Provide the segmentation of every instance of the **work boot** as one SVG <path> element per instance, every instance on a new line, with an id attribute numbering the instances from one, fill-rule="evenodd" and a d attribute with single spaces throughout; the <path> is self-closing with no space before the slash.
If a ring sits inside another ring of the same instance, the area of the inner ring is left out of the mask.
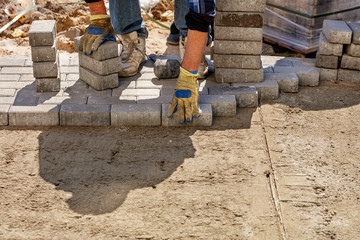
<path id="1" fill-rule="evenodd" d="M 205 51 L 204 53 L 198 70 L 198 79 L 203 79 L 207 77 L 209 73 L 209 67 L 205 57 Z M 182 36 L 180 39 L 179 46 L 181 61 L 182 62 L 184 57 L 186 46 L 187 38 L 183 39 Z"/>
<path id="2" fill-rule="evenodd" d="M 122 45 L 122 51 L 121 55 L 122 61 L 122 68 L 119 72 L 119 76 L 124 77 L 130 77 L 135 75 L 138 73 L 140 65 L 147 60 L 145 39 L 139 37 L 136 31 L 126 34 L 118 35 L 118 36 Z"/>
<path id="3" fill-rule="evenodd" d="M 173 45 L 179 45 L 180 36 L 180 32 L 179 31 L 176 27 L 175 23 L 173 22 L 171 25 L 171 29 L 170 33 L 167 38 L 167 43 Z"/>

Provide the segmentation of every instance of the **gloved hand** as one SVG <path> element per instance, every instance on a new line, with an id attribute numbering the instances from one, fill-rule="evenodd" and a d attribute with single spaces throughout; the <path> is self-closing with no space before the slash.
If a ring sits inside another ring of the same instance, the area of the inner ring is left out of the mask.
<path id="1" fill-rule="evenodd" d="M 180 68 L 180 74 L 178 78 L 177 83 L 175 90 L 175 94 L 168 111 L 168 117 L 172 116 L 174 112 L 179 111 L 178 115 L 180 123 L 184 123 L 184 116 L 187 122 L 191 122 L 193 118 L 196 118 L 200 116 L 200 111 L 198 103 L 199 96 L 198 91 L 199 88 L 197 80 L 197 74 L 193 74 L 189 72 L 182 68 Z"/>
<path id="2" fill-rule="evenodd" d="M 117 42 L 116 41 L 116 40 L 113 28 L 110 21 L 110 16 L 106 15 L 92 15 L 90 19 L 91 19 L 91 23 L 90 23 L 80 41 L 79 46 L 80 50 L 86 55 L 91 55 L 92 53 L 93 52 L 97 50 L 102 43 L 108 40 Z"/>

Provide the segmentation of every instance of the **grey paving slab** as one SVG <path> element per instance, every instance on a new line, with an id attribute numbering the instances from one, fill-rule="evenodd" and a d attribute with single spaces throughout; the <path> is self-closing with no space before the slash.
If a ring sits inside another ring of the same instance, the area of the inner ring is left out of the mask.
<path id="1" fill-rule="evenodd" d="M 233 12 L 239 11 L 240 12 L 263 12 L 265 11 L 266 1 L 264 0 L 250 0 L 252 1 L 246 0 L 223 0 L 216 2 L 216 7 L 218 11 Z"/>
<path id="2" fill-rule="evenodd" d="M 160 90 L 158 89 L 125 89 L 121 92 L 121 96 L 160 96 Z M 114 92 L 116 91 L 113 91 L 113 95 L 114 97 Z"/>
<path id="3" fill-rule="evenodd" d="M 24 66 L 27 67 L 32 67 L 33 63 L 34 62 L 30 59 L 26 59 L 25 62 Z"/>
<path id="4" fill-rule="evenodd" d="M 0 97 L 0 104 L 9 104 L 17 106 L 35 106 L 37 105 L 38 97 L 34 96 L 16 96 L 14 97 Z"/>
<path id="5" fill-rule="evenodd" d="M 8 82 L 13 81 L 19 81 L 20 77 L 21 76 L 17 74 L 17 75 L 10 74 L 12 75 L 5 74 L 1 74 L 0 77 L 0 81 L 4 81 Z"/>
<path id="6" fill-rule="evenodd" d="M 57 43 L 55 40 L 54 43 L 52 46 L 44 46 L 32 47 L 31 50 L 32 61 L 35 62 L 55 62 L 57 59 Z"/>
<path id="7" fill-rule="evenodd" d="M 238 41 L 240 40 L 235 41 L 225 40 L 215 40 L 214 43 L 214 53 L 217 54 L 224 54 L 233 55 L 238 54 L 249 55 L 261 55 L 262 51 L 262 42 L 260 41 Z M 259 57 L 259 62 L 260 60 L 260 56 Z"/>
<path id="8" fill-rule="evenodd" d="M 69 104 L 65 105 L 61 105 L 60 112 L 60 125 L 67 126 L 110 126 L 110 105 L 90 105 Z"/>
<path id="9" fill-rule="evenodd" d="M 32 89 L 18 89 L 15 94 L 16 97 L 47 97 L 62 96 L 63 92 L 63 90 L 61 90 L 58 92 L 54 92 L 40 93 L 36 91 L 36 88 Z"/>
<path id="10" fill-rule="evenodd" d="M 168 104 L 172 101 L 173 97 L 173 96 L 168 95 L 170 96 L 141 96 L 137 97 L 137 103 L 140 104 Z"/>
<path id="11" fill-rule="evenodd" d="M 50 97 L 46 96 L 40 96 L 38 100 L 38 104 L 51 105 L 56 105 L 75 104 L 86 104 L 87 102 L 87 97 L 79 96 L 75 97 L 63 96 L 54 96 Z"/>
<path id="12" fill-rule="evenodd" d="M 87 103 L 93 105 L 102 104 L 100 105 L 112 104 L 110 105 L 121 104 L 136 104 L 136 102 L 137 98 L 134 96 L 89 96 L 88 99 Z"/>
<path id="13" fill-rule="evenodd" d="M 64 66 L 65 67 L 61 67 L 61 73 L 66 74 L 79 74 L 79 67 L 73 66 L 68 67 Z"/>
<path id="14" fill-rule="evenodd" d="M 263 36 L 263 32 L 262 28 L 255 28 L 237 27 L 217 26 L 215 26 L 215 41 L 219 40 L 223 40 L 244 41 L 258 41 L 258 42 L 262 41 Z"/>
<path id="15" fill-rule="evenodd" d="M 36 106 L 11 106 L 9 113 L 9 125 L 18 126 L 52 126 L 59 125 L 59 105 L 38 105 Z"/>
<path id="16" fill-rule="evenodd" d="M 265 72 L 263 73 L 273 73 L 274 71 L 273 67 L 269 66 L 270 67 L 264 67 L 263 71 Z"/>
<path id="17" fill-rule="evenodd" d="M 36 86 L 37 92 L 59 92 L 60 90 L 60 81 L 61 83 L 60 77 L 55 77 L 57 78 L 40 78 L 36 79 Z"/>
<path id="18" fill-rule="evenodd" d="M 232 12 L 217 12 L 217 14 L 215 18 L 215 25 L 220 26 L 242 27 L 261 28 L 263 27 L 263 14 L 261 13 L 254 13 Z"/>
<path id="19" fill-rule="evenodd" d="M 14 89 L 0 89 L 0 97 L 13 97 L 15 94 L 16 90 Z"/>
<path id="20" fill-rule="evenodd" d="M 227 68 L 217 68 L 216 67 L 215 72 L 216 81 L 220 83 L 239 83 L 258 82 L 262 82 L 263 80 L 263 76 L 264 72 L 263 69 L 247 69 Z"/>
<path id="21" fill-rule="evenodd" d="M 94 59 L 79 52 L 79 56 L 80 66 L 98 74 L 103 76 L 112 74 L 117 73 L 121 70 L 121 57 L 117 57 L 100 61 Z"/>
<path id="22" fill-rule="evenodd" d="M 34 47 L 35 46 L 52 46 L 54 43 L 56 39 L 56 21 L 54 20 L 35 20 L 37 21 L 33 21 L 30 27 L 29 32 L 29 42 L 30 46 Z"/>
<path id="23" fill-rule="evenodd" d="M 112 95 L 114 96 L 118 96 L 122 95 L 122 92 L 126 89 L 135 89 L 136 87 L 136 82 L 134 81 L 121 81 L 120 79 L 119 83 L 119 87 L 118 88 L 112 89 Z"/>
<path id="24" fill-rule="evenodd" d="M 61 82 L 64 92 L 63 96 L 72 96 L 70 97 L 79 96 L 84 96 L 88 97 L 89 96 L 111 96 L 111 89 L 100 91 L 95 90 L 89 87 L 88 85 L 81 81 L 75 81 L 77 82 Z"/>
<path id="25" fill-rule="evenodd" d="M 233 82 L 232 87 L 245 87 L 243 86 L 252 87 L 250 86 L 256 87 L 257 91 L 258 89 L 260 99 L 277 99 L 279 96 L 279 85 L 276 80 L 268 79 L 263 79 L 265 80 L 261 83 L 234 83 Z"/>
<path id="26" fill-rule="evenodd" d="M 149 80 L 158 79 L 153 71 L 151 72 L 140 73 L 140 75 L 137 79 L 137 76 L 135 76 L 136 80 Z M 122 80 L 126 80 L 126 78 L 119 78 Z"/>
<path id="27" fill-rule="evenodd" d="M 198 118 L 194 118 L 192 122 L 188 123 L 188 122 L 181 124 L 178 119 L 178 111 L 176 112 L 170 117 L 167 116 L 169 107 L 169 104 L 163 104 L 162 107 L 162 126 L 171 127 L 191 127 L 189 126 L 196 127 L 207 127 L 212 126 L 213 119 L 212 108 L 210 104 L 200 104 L 199 106 L 201 110 L 200 116 Z"/>
<path id="28" fill-rule="evenodd" d="M 162 88 L 161 91 L 161 96 L 173 96 L 174 94 L 174 88 Z M 198 92 L 200 96 L 201 95 L 208 95 L 209 93 L 209 92 L 208 88 L 204 87 L 200 87 Z"/>
<path id="29" fill-rule="evenodd" d="M 60 69 L 59 62 L 58 60 L 55 62 L 34 62 L 33 65 L 33 73 L 35 78 L 48 78 L 57 77 L 60 73 Z"/>
<path id="30" fill-rule="evenodd" d="M 332 56 L 322 55 L 318 52 L 317 51 L 316 58 L 316 67 L 329 68 L 333 69 L 337 69 L 339 66 L 339 57 L 337 56 Z"/>
<path id="31" fill-rule="evenodd" d="M 9 108 L 10 110 L 10 105 L 1 105 L 1 102 L 0 104 L 0 126 L 5 126 L 9 124 L 8 116 Z"/>
<path id="32" fill-rule="evenodd" d="M 118 50 L 118 45 L 116 42 L 110 41 L 106 41 L 106 42 L 100 45 L 97 51 L 93 53 L 89 56 L 92 56 L 90 57 L 96 60 L 101 61 L 108 59 L 114 58 L 119 56 Z M 81 37 L 76 37 L 74 40 L 74 49 L 77 51 L 82 51 L 82 48 L 79 44 Z"/>
<path id="33" fill-rule="evenodd" d="M 261 67 L 261 59 L 260 55 L 232 55 L 214 54 L 214 66 L 217 68 L 223 68 L 244 69 L 260 69 Z"/>
<path id="34" fill-rule="evenodd" d="M 341 61 L 341 68 L 349 69 L 354 70 L 360 70 L 360 57 L 353 57 L 347 54 L 344 54 Z M 360 76 L 360 71 L 359 74 Z"/>
<path id="35" fill-rule="evenodd" d="M 111 105 L 111 125 L 114 126 L 161 126 L 161 104 L 121 104 L 117 105 Z"/>
<path id="36" fill-rule="evenodd" d="M 25 62 L 27 58 L 28 57 L 22 56 L 16 56 L 10 55 L 12 56 L 0 56 L 0 67 L 20 67 L 24 66 Z"/>
<path id="37" fill-rule="evenodd" d="M 67 74 L 66 77 L 66 81 L 78 81 L 80 78 L 79 74 Z"/>
<path id="38" fill-rule="evenodd" d="M 351 82 L 360 82 L 360 76 L 359 71 L 354 70 L 340 69 L 338 71 L 338 81 Z"/>
<path id="39" fill-rule="evenodd" d="M 344 21 L 328 20 L 324 20 L 323 27 L 323 33 L 327 40 L 331 43 L 346 44 L 350 44 L 352 40 L 352 31 L 349 27 Z"/>
<path id="40" fill-rule="evenodd" d="M 268 80 L 275 80 L 277 81 L 279 85 L 279 89 L 284 92 L 294 93 L 298 92 L 299 88 L 299 79 L 296 73 L 265 73 L 264 76 L 265 81 Z"/>
<path id="41" fill-rule="evenodd" d="M 20 77 L 19 81 L 22 82 L 34 82 L 36 80 L 34 76 L 32 75 L 34 74 L 22 74 Z"/>
<path id="42" fill-rule="evenodd" d="M 211 88 L 209 89 L 210 93 L 210 97 L 212 95 L 220 95 L 224 96 L 227 95 L 231 95 L 235 96 L 237 103 L 237 107 L 244 108 L 248 108 L 257 107 L 259 102 L 258 103 L 259 95 L 258 90 L 253 86 L 239 86 L 237 87 L 233 87 L 215 88 Z"/>
<path id="43" fill-rule="evenodd" d="M 31 67 L 3 67 L 1 70 L 1 74 L 18 74 L 16 75 L 21 74 L 33 74 L 33 68 Z"/>
<path id="44" fill-rule="evenodd" d="M 103 90 L 117 88 L 118 86 L 118 73 L 116 73 L 104 76 L 98 74 L 82 67 L 80 67 L 80 79 L 82 80 L 96 90 L 101 91 Z"/>
<path id="45" fill-rule="evenodd" d="M 176 78 L 179 76 L 180 72 L 180 62 L 176 59 L 164 59 L 166 60 L 157 59 L 154 64 L 154 73 L 156 77 L 164 79 L 169 78 Z"/>
<path id="46" fill-rule="evenodd" d="M 319 49 L 319 53 L 322 55 L 338 56 L 342 56 L 343 52 L 343 44 L 338 44 L 330 43 L 323 34 L 324 33 L 320 33 Z"/>
<path id="47" fill-rule="evenodd" d="M 217 117 L 236 116 L 237 110 L 237 101 L 235 96 L 233 95 L 205 95 L 199 97 L 199 104 L 211 104 L 213 112 L 213 116 Z"/>
<path id="48" fill-rule="evenodd" d="M 36 87 L 35 83 L 33 82 L 1 82 L 0 80 L 0 89 L 12 89 L 10 88 L 19 89 L 35 89 Z"/>
<path id="49" fill-rule="evenodd" d="M 338 71 L 338 69 L 332 69 L 322 68 L 318 68 L 320 75 L 320 81 L 337 81 Z"/>
<path id="50" fill-rule="evenodd" d="M 153 89 L 170 88 L 175 88 L 176 86 L 176 81 L 165 81 L 154 79 L 152 80 L 142 80 L 136 81 L 136 88 L 139 89 Z"/>
<path id="51" fill-rule="evenodd" d="M 351 56 L 356 57 L 360 57 L 360 44 L 348 44 L 350 45 L 345 45 L 346 53 Z"/>
<path id="52" fill-rule="evenodd" d="M 300 86 L 318 86 L 319 84 L 320 74 L 317 68 L 315 67 L 284 67 L 278 66 L 274 68 L 274 72 L 277 73 L 296 73 L 298 76 L 300 82 Z"/>
<path id="53" fill-rule="evenodd" d="M 354 22 L 349 22 L 348 25 L 352 31 L 353 32 L 352 43 L 357 44 L 359 45 L 360 43 L 360 23 Z"/>

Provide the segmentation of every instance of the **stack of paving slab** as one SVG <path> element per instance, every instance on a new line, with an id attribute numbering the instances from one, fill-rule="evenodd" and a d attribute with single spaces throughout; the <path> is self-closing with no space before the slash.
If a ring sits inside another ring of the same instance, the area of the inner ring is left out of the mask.
<path id="1" fill-rule="evenodd" d="M 360 23 L 358 23 L 330 20 L 324 20 L 323 29 L 320 38 L 319 50 L 316 57 L 316 65 L 320 72 L 320 79 L 326 81 L 339 81 L 360 82 L 360 29 Z"/>
<path id="2" fill-rule="evenodd" d="M 29 32 L 29 43 L 31 47 L 31 52 L 33 64 L 33 74 L 36 80 L 36 86 L 37 92 L 56 92 L 60 91 L 60 73 L 59 54 L 57 50 L 56 31 L 56 20 L 43 20 L 41 21 L 34 21 L 31 26 Z"/>
<path id="3" fill-rule="evenodd" d="M 231 91 L 236 94 L 237 88 L 240 91 L 246 91 L 250 93 L 255 91 L 261 99 L 278 99 L 279 87 L 276 81 L 272 79 L 268 79 L 268 81 L 264 82 L 264 71 L 261 64 L 262 42 L 263 33 L 262 29 L 263 25 L 263 18 L 266 0 L 223 0 L 218 2 L 216 6 L 217 10 L 217 14 L 215 18 L 215 37 L 213 58 L 214 62 L 216 81 L 220 83 L 230 83 L 232 88 Z"/>
<path id="4" fill-rule="evenodd" d="M 80 41 L 81 37 L 77 37 L 74 41 L 75 48 L 79 53 L 79 67 L 80 79 L 96 90 L 101 91 L 103 90 L 117 88 L 118 86 L 118 73 L 121 68 L 121 57 L 119 57 L 119 53 L 118 44 L 112 41 L 108 41 L 100 45 L 99 49 L 95 52 L 90 55 L 86 55 L 81 52 L 81 46 L 79 46 Z"/>

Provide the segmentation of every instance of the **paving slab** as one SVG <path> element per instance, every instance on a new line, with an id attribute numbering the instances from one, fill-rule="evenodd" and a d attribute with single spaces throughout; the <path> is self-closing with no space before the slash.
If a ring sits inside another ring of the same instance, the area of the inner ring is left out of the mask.
<path id="1" fill-rule="evenodd" d="M 360 82 L 360 76 L 359 71 L 354 70 L 340 69 L 338 71 L 338 81 L 351 82 Z"/>
<path id="2" fill-rule="evenodd" d="M 57 56 L 57 61 L 53 62 L 34 62 L 33 65 L 33 73 L 35 78 L 57 78 L 60 72 L 59 60 Z"/>
<path id="3" fill-rule="evenodd" d="M 117 73 L 121 70 L 121 57 L 117 57 L 100 61 L 94 59 L 81 53 L 79 53 L 79 62 L 80 66 L 98 74 L 103 76 L 112 74 Z"/>
<path id="4" fill-rule="evenodd" d="M 60 90 L 60 81 L 61 83 L 60 75 L 59 77 L 51 78 L 37 78 L 36 81 L 36 86 L 37 92 L 59 92 Z"/>
<path id="5" fill-rule="evenodd" d="M 349 27 L 344 21 L 330 20 L 324 20 L 323 25 L 323 33 L 326 38 L 330 43 L 345 44 L 350 44 L 352 40 L 352 31 Z"/>
<path id="6" fill-rule="evenodd" d="M 0 77 L 0 81 L 4 81 L 8 82 L 11 81 L 19 81 L 21 75 L 17 75 L 19 74 L 15 75 L 11 74 L 12 75 L 5 74 L 1 74 Z"/>
<path id="7" fill-rule="evenodd" d="M 332 69 L 322 68 L 318 68 L 320 75 L 320 81 L 337 81 L 338 71 L 338 69 Z"/>
<path id="8" fill-rule="evenodd" d="M 298 76 L 300 83 L 299 81 L 300 86 L 318 86 L 319 84 L 320 73 L 316 67 L 285 67 L 277 66 L 273 69 L 275 73 L 296 73 Z"/>
<path id="9" fill-rule="evenodd" d="M 136 81 L 136 88 L 139 89 L 153 89 L 170 88 L 175 88 L 176 86 L 176 81 L 172 81 L 158 80 L 155 79 L 151 80 L 142 80 Z"/>
<path id="10" fill-rule="evenodd" d="M 2 68 L 1 69 L 1 74 L 17 74 L 15 75 L 22 74 L 33 74 L 33 68 L 31 67 L 4 67 Z"/>
<path id="11" fill-rule="evenodd" d="M 360 23 L 352 22 L 348 22 L 350 23 L 347 23 L 350 28 L 352 31 L 353 32 L 352 43 L 359 45 L 360 45 Z"/>
<path id="12" fill-rule="evenodd" d="M 228 68 L 216 68 L 215 71 L 215 77 L 217 82 L 220 83 L 242 83 L 257 82 L 261 82 L 263 81 L 264 71 L 263 69 L 248 69 Z"/>
<path id="13" fill-rule="evenodd" d="M 350 45 L 345 45 L 346 53 L 351 56 L 356 57 L 360 57 L 360 44 L 348 44 Z"/>
<path id="14" fill-rule="evenodd" d="M 119 56 L 119 50 L 118 45 L 116 42 L 110 41 L 106 41 L 99 46 L 98 50 L 90 55 L 89 56 L 94 59 L 100 61 L 106 60 L 108 59 L 115 58 Z M 82 46 L 79 46 L 79 41 L 80 43 L 81 35 L 80 37 L 76 37 L 74 40 L 74 49 L 79 52 L 82 52 Z"/>
<path id="15" fill-rule="evenodd" d="M 181 64 L 179 60 L 178 62 L 178 59 L 157 59 L 154 64 L 154 72 L 155 76 L 161 79 L 173 78 L 177 78 L 179 76 L 180 72 L 180 68 Z"/>
<path id="16" fill-rule="evenodd" d="M 213 112 L 213 116 L 218 117 L 227 117 L 236 116 L 237 110 L 237 101 L 235 95 L 205 95 L 199 97 L 199 104 L 211 104 Z"/>
<path id="17" fill-rule="evenodd" d="M 338 56 L 342 56 L 343 52 L 343 44 L 338 44 L 330 43 L 323 34 L 324 33 L 320 33 L 319 49 L 319 53 L 322 55 Z"/>
<path id="18" fill-rule="evenodd" d="M 86 104 L 87 102 L 87 97 L 80 96 L 76 97 L 62 96 L 54 96 L 50 97 L 44 96 L 40 96 L 38 100 L 38 104 L 49 105 L 56 105 L 75 104 Z"/>
<path id="19" fill-rule="evenodd" d="M 174 96 L 169 95 L 167 96 L 138 96 L 137 99 L 137 104 L 168 104 L 172 101 L 173 97 Z"/>
<path id="20" fill-rule="evenodd" d="M 120 104 L 136 104 L 136 102 L 137 98 L 134 96 L 89 96 L 88 99 L 87 104 L 95 105 L 100 104 L 105 105 L 109 104 L 113 105 Z"/>
<path id="21" fill-rule="evenodd" d="M 0 126 L 5 126 L 9 124 L 8 115 L 9 110 L 11 105 L 7 104 L 8 105 L 2 105 L 0 102 Z"/>
<path id="22" fill-rule="evenodd" d="M 178 111 L 176 112 L 170 117 L 167 116 L 168 111 L 169 107 L 169 104 L 163 104 L 162 107 L 162 126 L 171 127 L 191 127 L 189 126 L 196 127 L 208 127 L 212 126 L 213 119 L 212 108 L 210 104 L 200 104 L 199 106 L 201 110 L 200 117 L 196 118 L 195 117 L 191 123 L 186 122 L 182 124 L 179 122 L 178 117 Z"/>
<path id="23" fill-rule="evenodd" d="M 114 89 L 112 95 L 114 96 L 118 96 L 113 93 L 117 93 L 121 95 L 122 96 L 160 96 L 160 89 L 125 89 L 120 92 L 118 92 L 115 90 Z"/>
<path id="24" fill-rule="evenodd" d="M 360 57 L 353 57 L 347 54 L 344 54 L 341 61 L 341 68 L 355 70 L 360 70 Z M 360 71 L 359 74 L 360 76 Z"/>
<path id="25" fill-rule="evenodd" d="M 328 68 L 333 69 L 337 69 L 339 66 L 339 57 L 337 56 L 332 56 L 322 55 L 318 52 L 317 51 L 316 58 L 316 67 Z"/>
<path id="26" fill-rule="evenodd" d="M 24 56 L 16 56 L 12 55 L 12 56 L 11 56 L 4 55 L 0 56 L 0 67 L 21 67 L 25 65 L 25 61 L 26 61 L 28 57 Z"/>
<path id="27" fill-rule="evenodd" d="M 59 125 L 59 105 L 37 105 L 35 106 L 11 106 L 9 113 L 9 125 L 18 126 L 54 126 Z"/>
<path id="28" fill-rule="evenodd" d="M 0 97 L 13 97 L 15 94 L 16 90 L 14 89 L 0 89 Z"/>
<path id="29" fill-rule="evenodd" d="M 209 89 L 210 93 L 210 96 L 214 95 L 218 95 L 227 96 L 225 95 L 235 96 L 237 104 L 237 107 L 242 108 L 247 108 L 258 107 L 259 102 L 258 101 L 259 95 L 258 91 L 255 86 L 241 86 L 237 87 L 231 87 L 215 88 L 211 88 Z"/>
<path id="30" fill-rule="evenodd" d="M 244 41 L 256 41 L 261 42 L 263 38 L 263 32 L 262 28 L 256 28 L 240 27 L 236 27 L 218 26 L 214 25 L 215 33 L 215 41 L 219 40 L 223 40 Z"/>
<path id="31" fill-rule="evenodd" d="M 243 41 L 215 40 L 214 43 L 214 53 L 217 54 L 223 54 L 234 55 L 239 54 L 248 55 L 261 55 L 262 51 L 262 42 L 260 41 Z M 260 60 L 260 56 L 259 57 L 259 62 Z M 219 65 L 214 64 L 217 66 Z"/>
<path id="32" fill-rule="evenodd" d="M 262 28 L 263 26 L 263 14 L 261 13 L 253 13 L 233 12 L 217 12 L 215 19 L 215 25 L 219 26 L 238 27 Z"/>
<path id="33" fill-rule="evenodd" d="M 56 21 L 54 20 L 35 20 L 37 21 L 33 21 L 30 27 L 29 32 L 29 42 L 30 46 L 34 47 L 39 46 L 53 46 L 53 45 L 56 40 L 56 31 L 57 33 L 56 26 Z"/>
<path id="34" fill-rule="evenodd" d="M 162 88 L 161 91 L 161 96 L 173 96 L 174 94 L 174 88 Z M 209 89 L 205 87 L 200 87 L 198 92 L 200 96 L 201 95 L 208 95 L 209 93 Z"/>
<path id="35" fill-rule="evenodd" d="M 256 87 L 259 93 L 259 98 L 263 100 L 269 99 L 273 100 L 278 98 L 279 96 L 279 85 L 276 80 L 268 79 L 263 79 L 265 80 L 261 83 L 234 83 L 233 82 L 232 87 Z"/>
<path id="36" fill-rule="evenodd" d="M 214 66 L 217 68 L 223 68 L 244 69 L 260 69 L 261 67 L 261 59 L 260 55 L 230 55 L 218 54 L 214 54 Z"/>
<path id="37" fill-rule="evenodd" d="M 65 126 L 110 126 L 110 105 L 90 105 L 86 104 L 82 105 L 78 104 L 68 104 L 66 105 L 61 105 L 60 112 L 60 125 Z"/>
<path id="38" fill-rule="evenodd" d="M 251 0 L 253 1 L 245 0 L 222 0 L 217 2 L 216 3 L 216 7 L 218 11 L 231 12 L 237 12 L 235 11 L 244 12 L 263 12 L 265 11 L 266 1 L 264 0 Z"/>
<path id="39" fill-rule="evenodd" d="M 52 46 L 45 46 L 31 47 L 31 53 L 32 61 L 35 62 L 55 62 L 57 59 L 57 43 L 55 40 Z"/>
<path id="40" fill-rule="evenodd" d="M 121 104 L 117 105 L 111 105 L 111 125 L 114 126 L 161 126 L 161 104 Z"/>
<path id="41" fill-rule="evenodd" d="M 70 67 L 63 66 L 65 67 L 61 67 L 61 73 L 66 74 L 79 74 L 79 67 L 77 66 L 68 66 Z"/>
<path id="42" fill-rule="evenodd" d="M 296 73 L 265 73 L 264 76 L 265 81 L 268 80 L 275 80 L 277 81 L 279 85 L 279 89 L 284 92 L 293 93 L 297 93 L 299 90 L 299 79 Z"/>
<path id="43" fill-rule="evenodd" d="M 80 79 L 89 85 L 96 90 L 100 91 L 108 89 L 112 89 L 118 87 L 118 73 L 114 73 L 109 75 L 103 76 L 96 73 L 92 71 L 82 67 L 80 67 Z"/>

